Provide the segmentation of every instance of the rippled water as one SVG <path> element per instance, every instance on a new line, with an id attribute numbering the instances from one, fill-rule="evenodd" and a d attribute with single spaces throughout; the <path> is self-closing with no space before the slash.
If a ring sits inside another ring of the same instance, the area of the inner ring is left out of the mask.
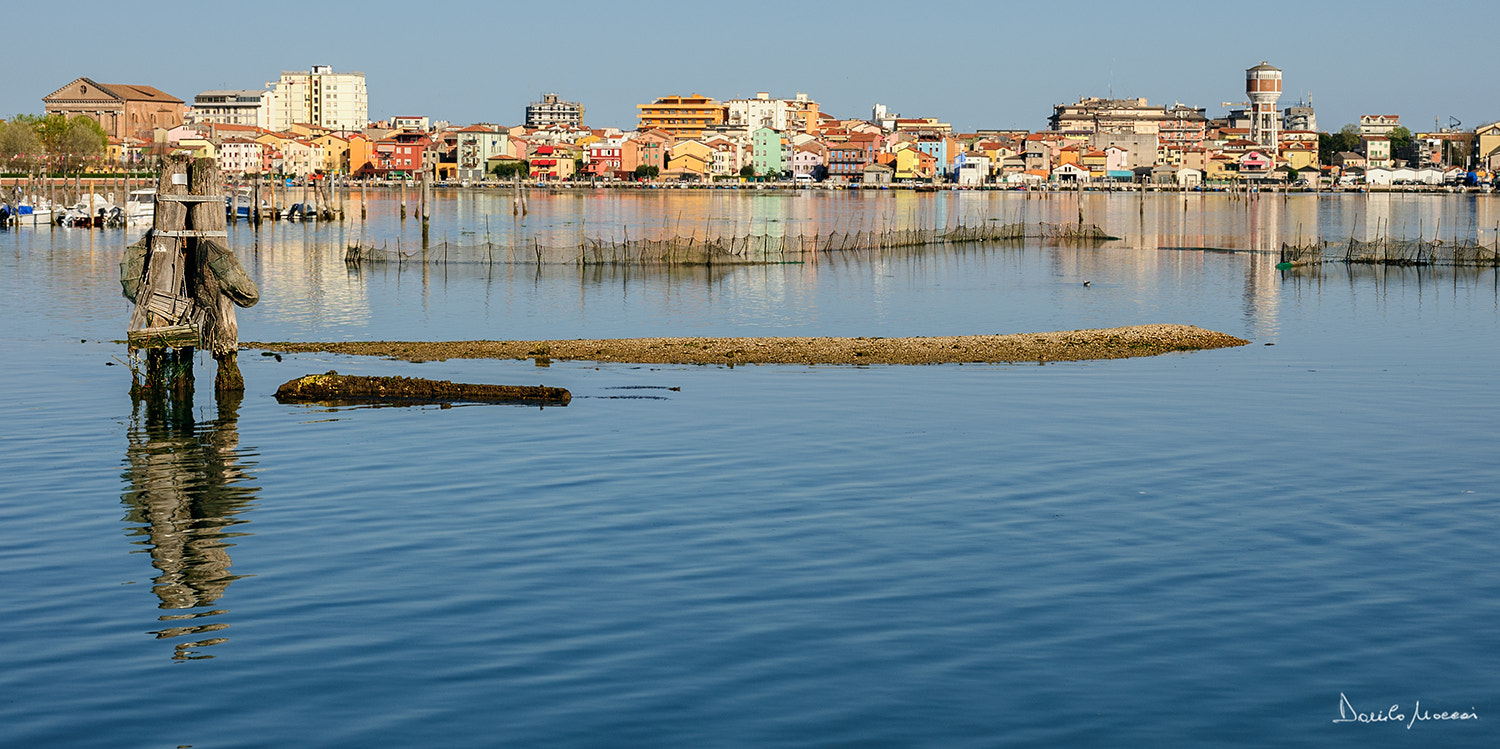
<path id="1" fill-rule="evenodd" d="M 470 361 L 412 364 L 321 355 L 239 356 L 248 388 L 242 403 L 215 403 L 203 363 L 194 403 L 177 411 L 131 403 L 120 338 L 129 313 L 116 284 L 120 232 L 0 232 L 0 299 L 7 355 L 0 363 L 0 575 L 8 595 L 0 626 L 0 743 L 24 746 L 549 745 L 707 746 L 916 745 L 1484 746 L 1494 743 L 1500 653 L 1496 431 L 1500 291 L 1494 270 L 1348 268 L 1276 272 L 1273 255 L 1157 249 L 1198 245 L 1250 249 L 1243 203 L 1207 197 L 1205 241 L 1182 241 L 1130 196 L 1084 195 L 1121 241 L 1094 248 L 992 245 L 784 266 L 651 273 L 510 265 L 346 269 L 339 249 L 350 235 L 413 236 L 381 201 L 365 225 L 236 229 L 233 239 L 264 293 L 261 305 L 239 313 L 243 338 L 265 340 L 528 338 L 735 334 L 924 335 L 1066 329 L 1152 322 L 1193 323 L 1252 339 L 1246 348 L 1144 359 L 1042 366 L 712 367 Z M 329 370 L 569 387 L 569 407 L 327 408 L 280 406 L 268 395 L 287 378 Z M 914 197 L 708 195 L 534 198 L 526 231 L 552 230 L 590 209 L 646 228 L 705 201 L 750 225 L 771 199 L 791 221 L 878 214 Z M 1397 197 L 1379 225 L 1483 226 L 1490 199 Z M 1289 198 L 1281 215 L 1316 215 L 1324 231 L 1348 233 L 1370 205 L 1355 197 Z M 1337 724 L 1341 693 L 1359 711 L 1476 710 L 1479 721 Z M 917 204 L 922 214 L 964 213 L 1016 211 L 1014 196 L 938 196 Z M 459 232 L 462 201 L 501 200 L 463 195 L 440 200 L 433 228 Z M 1029 214 L 1076 212 L 1058 195 Z"/>

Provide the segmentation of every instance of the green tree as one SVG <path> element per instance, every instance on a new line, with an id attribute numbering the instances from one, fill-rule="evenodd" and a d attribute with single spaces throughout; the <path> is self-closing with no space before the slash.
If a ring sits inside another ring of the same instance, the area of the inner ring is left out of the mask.
<path id="1" fill-rule="evenodd" d="M 498 162 L 491 168 L 491 172 L 499 179 L 525 178 L 529 176 L 529 164 L 521 160 L 515 160 L 511 161 L 502 161 Z"/>
<path id="2" fill-rule="evenodd" d="M 0 172 L 23 173 L 31 172 L 40 164 L 45 152 L 41 141 L 31 123 L 24 120 L 25 115 L 18 115 L 9 122 L 0 125 Z"/>
<path id="3" fill-rule="evenodd" d="M 654 165 L 638 165 L 634 171 L 634 174 L 637 180 L 648 179 L 654 179 L 659 175 L 660 169 Z"/>
<path id="4" fill-rule="evenodd" d="M 1469 166 L 1470 146 L 1468 142 L 1448 140 L 1444 141 L 1444 156 L 1446 164 L 1467 168 Z"/>
<path id="5" fill-rule="evenodd" d="M 94 120 L 83 116 L 77 116 L 67 121 L 62 131 L 55 153 L 62 161 L 65 172 L 83 172 L 91 165 L 96 165 L 98 160 L 105 152 L 108 143 L 106 133 Z"/>
<path id="6" fill-rule="evenodd" d="M 751 165 L 747 164 L 739 170 L 739 176 L 746 178 L 752 178 L 756 175 L 755 168 Z"/>
<path id="7" fill-rule="evenodd" d="M 1334 145 L 1334 135 L 1325 132 L 1319 134 L 1319 160 L 1321 164 L 1331 164 L 1334 154 L 1338 153 Z"/>
<path id="8" fill-rule="evenodd" d="M 1335 154 L 1346 151 L 1357 152 L 1362 149 L 1362 139 L 1358 125 L 1347 124 L 1337 133 L 1331 134 L 1325 133 L 1321 134 L 1319 140 L 1319 151 L 1320 163 L 1331 164 Z"/>
<path id="9" fill-rule="evenodd" d="M 1416 143 L 1411 132 L 1405 126 L 1398 126 L 1388 132 L 1386 137 L 1390 140 L 1391 148 L 1391 157 L 1409 163 L 1416 161 Z"/>
<path id="10" fill-rule="evenodd" d="M 42 143 L 44 150 L 50 153 L 56 153 L 67 125 L 67 120 L 62 114 L 49 114 L 47 115 L 17 115 L 13 121 L 17 123 L 23 123 L 31 127 Z"/>
<path id="11" fill-rule="evenodd" d="M 46 159 L 65 173 L 82 171 L 88 164 L 97 162 L 97 158 L 105 153 L 108 141 L 107 134 L 95 121 L 85 116 L 76 116 L 70 119 L 60 114 L 42 115 L 18 115 L 13 118 L 11 125 L 29 128 L 40 145 Z M 24 140 L 29 143 L 30 139 L 14 133 L 11 137 L 18 144 Z"/>

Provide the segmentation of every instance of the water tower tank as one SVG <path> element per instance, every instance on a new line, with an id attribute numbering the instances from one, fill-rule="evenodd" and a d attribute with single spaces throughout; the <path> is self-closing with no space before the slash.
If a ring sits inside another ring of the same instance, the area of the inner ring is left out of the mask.
<path id="1" fill-rule="evenodd" d="M 1253 104 L 1275 104 L 1282 91 L 1282 71 L 1262 60 L 1259 65 L 1246 70 L 1246 92 Z"/>

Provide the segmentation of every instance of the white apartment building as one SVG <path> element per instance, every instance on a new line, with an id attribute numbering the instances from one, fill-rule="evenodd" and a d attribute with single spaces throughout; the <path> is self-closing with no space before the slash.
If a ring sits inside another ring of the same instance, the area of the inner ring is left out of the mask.
<path id="1" fill-rule="evenodd" d="M 525 126 L 529 128 L 542 128 L 557 124 L 581 127 L 583 123 L 584 108 L 579 102 L 562 101 L 557 93 L 547 93 L 542 95 L 542 100 L 530 103 L 525 109 Z"/>
<path id="2" fill-rule="evenodd" d="M 424 132 L 432 131 L 430 120 L 427 116 L 393 116 L 390 121 L 391 127 L 400 130 L 414 130 Z"/>
<path id="3" fill-rule="evenodd" d="M 272 92 L 268 90 L 209 90 L 196 95 L 191 109 L 185 117 L 185 121 L 191 123 L 242 125 L 269 129 L 271 120 Z"/>
<path id="4" fill-rule="evenodd" d="M 1400 115 L 1360 115 L 1360 133 L 1361 137 L 1376 136 L 1387 136 L 1391 131 L 1400 126 Z"/>
<path id="5" fill-rule="evenodd" d="M 363 72 L 335 73 L 330 66 L 314 66 L 308 71 L 284 71 L 277 82 L 267 84 L 271 94 L 271 111 L 269 129 L 281 132 L 298 123 L 317 125 L 335 130 L 363 130 L 368 124 L 368 103 L 365 79 Z"/>
<path id="6" fill-rule="evenodd" d="M 754 99 L 737 99 L 726 101 L 727 113 L 727 124 L 734 127 L 743 127 L 748 132 L 764 127 L 780 132 L 788 130 L 788 113 L 789 109 L 785 100 L 771 99 L 768 92 L 758 92 Z"/>
<path id="7" fill-rule="evenodd" d="M 509 134 L 482 126 L 476 125 L 457 130 L 457 178 L 478 181 L 486 178 L 490 159 L 496 156 L 507 155 L 510 150 Z"/>

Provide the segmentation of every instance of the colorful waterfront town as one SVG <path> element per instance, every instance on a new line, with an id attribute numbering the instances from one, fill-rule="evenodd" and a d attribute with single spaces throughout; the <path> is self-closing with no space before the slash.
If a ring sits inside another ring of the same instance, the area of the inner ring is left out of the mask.
<path id="1" fill-rule="evenodd" d="M 826 113 L 807 93 L 779 99 L 766 92 L 726 101 L 695 93 L 665 95 L 639 105 L 633 129 L 585 124 L 585 106 L 549 92 L 525 106 L 521 124 L 451 123 L 420 114 L 369 121 L 366 76 L 321 65 L 285 73 L 260 89 L 202 91 L 188 102 L 148 85 L 104 83 L 82 76 L 43 97 L 45 114 L 0 122 L 0 157 L 6 174 L 135 171 L 174 151 L 216 157 L 226 177 L 339 175 L 356 180 L 428 180 L 473 185 L 522 179 L 566 183 L 736 184 L 766 182 L 796 186 L 1051 187 L 1154 186 L 1169 189 L 1273 185 L 1291 189 L 1487 189 L 1500 162 L 1500 121 L 1465 130 L 1455 119 L 1428 132 L 1411 132 L 1396 114 L 1369 114 L 1335 132 L 1320 132 L 1311 100 L 1281 105 L 1283 71 L 1263 61 L 1245 71 L 1245 102 L 1225 102 L 1222 117 L 1188 104 L 1152 105 L 1146 99 L 1085 97 L 1053 108 L 1044 129 L 959 132 L 938 116 L 904 116 L 876 103 L 863 119 Z"/>

